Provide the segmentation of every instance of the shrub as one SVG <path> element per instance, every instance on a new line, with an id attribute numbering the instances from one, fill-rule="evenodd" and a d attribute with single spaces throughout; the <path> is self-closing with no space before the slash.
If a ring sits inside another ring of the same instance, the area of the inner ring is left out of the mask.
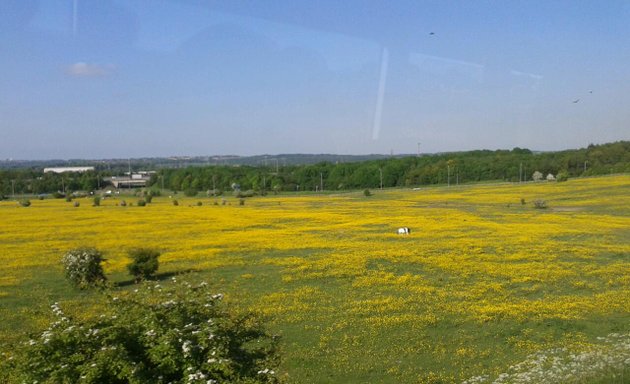
<path id="1" fill-rule="evenodd" d="M 53 198 L 58 198 L 56 199 L 64 198 L 65 196 L 65 194 L 61 192 L 57 191 L 51 194 Z"/>
<path id="2" fill-rule="evenodd" d="M 100 251 L 94 248 L 83 247 L 70 250 L 62 257 L 62 263 L 64 267 L 66 278 L 74 285 L 82 289 L 102 284 L 106 279 L 101 264 L 104 260 Z"/>
<path id="3" fill-rule="evenodd" d="M 193 197 L 197 195 L 198 191 L 195 189 L 186 189 L 184 192 L 185 195 L 189 197 Z"/>
<path id="4" fill-rule="evenodd" d="M 6 198 L 1 192 L 0 195 L 0 201 L 7 199 Z"/>
<path id="5" fill-rule="evenodd" d="M 178 200 L 173 200 L 172 202 L 174 206 L 178 206 L 179 205 Z"/>
<path id="6" fill-rule="evenodd" d="M 18 204 L 23 207 L 29 207 L 31 204 L 30 200 L 26 199 L 23 199 L 19 201 Z"/>
<path id="7" fill-rule="evenodd" d="M 38 195 L 38 200 L 44 200 L 45 198 L 45 196 L 43 195 Z"/>
<path id="8" fill-rule="evenodd" d="M 238 314 L 227 310 L 220 294 L 213 292 L 206 283 L 196 284 L 184 281 L 171 283 L 162 288 L 159 284 L 145 283 L 136 290 L 124 293 L 119 297 L 110 297 L 101 314 L 85 320 L 66 315 L 58 303 L 50 305 L 55 319 L 45 331 L 31 336 L 30 341 L 15 344 L 7 358 L 0 361 L 4 372 L 18 383 L 145 383 L 229 383 L 268 384 L 279 383 L 273 368 L 277 365 L 277 339 L 266 332 L 259 320 L 250 314 Z"/>
<path id="9" fill-rule="evenodd" d="M 150 194 L 148 194 L 144 199 L 146 203 L 151 203 L 152 201 L 153 196 Z"/>
<path id="10" fill-rule="evenodd" d="M 368 197 L 372 195 L 371 191 L 369 189 L 365 189 L 363 192 L 364 196 Z"/>
<path id="11" fill-rule="evenodd" d="M 93 206 L 100 206 L 101 198 L 99 196 L 95 196 L 93 199 Z"/>
<path id="12" fill-rule="evenodd" d="M 199 201 L 195 204 L 198 206 L 202 206 L 204 204 L 200 201 Z"/>
<path id="13" fill-rule="evenodd" d="M 158 189 L 152 189 L 148 191 L 148 195 L 155 197 L 161 196 L 161 191 Z"/>
<path id="14" fill-rule="evenodd" d="M 564 182 L 568 180 L 569 176 L 568 172 L 566 171 L 560 171 L 556 176 L 556 181 L 559 182 Z"/>
<path id="15" fill-rule="evenodd" d="M 146 205 L 146 201 L 142 199 L 140 199 L 139 201 L 138 199 L 137 205 L 141 207 L 147 206 Z"/>
<path id="16" fill-rule="evenodd" d="M 121 200 L 119 204 L 119 205 L 124 207 L 128 205 L 127 204 L 125 200 Z"/>
<path id="17" fill-rule="evenodd" d="M 238 190 L 234 192 L 234 196 L 238 198 L 243 198 L 252 197 L 257 193 L 253 190 L 249 190 L 243 191 Z"/>
<path id="18" fill-rule="evenodd" d="M 71 202 L 72 201 L 72 197 L 68 196 L 69 197 L 66 197 L 65 201 L 67 202 Z"/>
<path id="19" fill-rule="evenodd" d="M 245 206 L 245 199 L 241 198 L 239 200 L 239 205 L 243 206 L 244 204 Z"/>
<path id="20" fill-rule="evenodd" d="M 520 199 L 521 205 L 525 205 L 526 204 L 526 200 L 523 198 Z"/>
<path id="21" fill-rule="evenodd" d="M 127 267 L 129 273 L 133 275 L 137 281 L 152 277 L 158 269 L 158 257 L 160 256 L 160 252 L 156 250 L 147 248 L 139 248 L 128 251 L 128 254 L 132 261 Z"/>
<path id="22" fill-rule="evenodd" d="M 77 201 L 76 200 L 73 204 L 74 207 L 79 207 L 80 205 L 81 204 Z"/>
<path id="23" fill-rule="evenodd" d="M 547 207 L 546 201 L 544 200 L 538 199 L 533 202 L 535 208 L 540 209 L 546 209 Z"/>
<path id="24" fill-rule="evenodd" d="M 226 199 L 222 199 L 221 202 L 222 205 L 226 205 L 227 204 L 227 200 Z"/>

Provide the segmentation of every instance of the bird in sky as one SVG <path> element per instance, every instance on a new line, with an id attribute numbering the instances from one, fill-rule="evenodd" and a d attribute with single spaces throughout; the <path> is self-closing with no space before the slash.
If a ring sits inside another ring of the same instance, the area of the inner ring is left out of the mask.
<path id="1" fill-rule="evenodd" d="M 430 32 L 429 35 L 435 35 L 435 33 L 434 32 Z"/>
<path id="2" fill-rule="evenodd" d="M 577 99 L 573 101 L 573 103 L 577 103 L 581 100 L 579 99 Z"/>

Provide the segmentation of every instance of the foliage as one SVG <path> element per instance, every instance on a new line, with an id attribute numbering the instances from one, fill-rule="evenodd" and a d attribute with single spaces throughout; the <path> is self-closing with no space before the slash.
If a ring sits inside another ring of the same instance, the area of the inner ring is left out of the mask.
<path id="1" fill-rule="evenodd" d="M 29 207 L 31 204 L 30 200 L 26 199 L 21 199 L 23 200 L 19 200 L 18 204 L 23 207 Z"/>
<path id="2" fill-rule="evenodd" d="M 229 383 L 278 383 L 274 369 L 276 362 L 276 341 L 263 328 L 259 321 L 250 314 L 240 315 L 227 311 L 221 301 L 223 295 L 212 292 L 206 283 L 197 284 L 175 281 L 163 288 L 158 284 L 145 284 L 138 289 L 109 299 L 108 309 L 98 317 L 85 320 L 75 319 L 65 314 L 57 302 L 50 306 L 56 318 L 44 332 L 32 335 L 29 341 L 15 346 L 3 364 L 15 383 L 27 382 L 54 383 Z"/>
<path id="3" fill-rule="evenodd" d="M 174 199 L 173 201 L 172 199 L 172 203 L 174 206 L 178 206 L 179 204 L 178 200 Z"/>
<path id="4" fill-rule="evenodd" d="M 127 267 L 128 271 L 138 280 L 147 279 L 153 277 L 159 268 L 158 261 L 160 254 L 158 250 L 147 248 L 137 248 L 129 251 L 128 254 L 132 261 Z"/>
<path id="5" fill-rule="evenodd" d="M 447 162 L 452 159 L 451 176 L 458 175 L 459 184 L 487 180 L 519 181 L 521 163 L 524 175 L 531 175 L 533 170 L 538 170 L 543 174 L 556 173 L 560 170 L 566 170 L 571 178 L 575 177 L 630 172 L 630 140 L 599 145 L 590 145 L 586 148 L 556 152 L 534 153 L 528 149 L 516 148 L 509 150 L 481 150 L 433 155 L 397 157 L 359 162 L 324 162 L 307 165 L 295 165 L 278 167 L 250 166 L 201 166 L 184 168 L 164 169 L 152 178 L 149 193 L 156 196 L 153 192 L 163 183 L 168 188 L 196 194 L 201 190 L 229 190 L 232 184 L 239 184 L 241 190 L 256 189 L 263 185 L 271 185 L 274 192 L 315 190 L 320 184 L 320 174 L 326 186 L 334 186 L 340 189 L 353 189 L 378 188 L 380 184 L 379 172 L 382 171 L 384 187 L 399 187 L 432 184 L 445 184 L 447 180 Z M 0 194 L 9 195 L 31 193 L 36 194 L 57 192 L 62 189 L 91 191 L 97 188 L 99 179 L 106 175 L 107 171 L 66 174 L 43 173 L 41 169 L 24 168 L 0 170 Z M 127 166 L 118 169 L 123 171 Z"/>
<path id="6" fill-rule="evenodd" d="M 185 196 L 192 197 L 196 196 L 198 192 L 196 189 L 188 188 L 184 190 L 184 192 Z"/>
<path id="7" fill-rule="evenodd" d="M 536 182 L 543 180 L 543 174 L 539 171 L 535 171 L 532 176 L 532 180 Z"/>
<path id="8" fill-rule="evenodd" d="M 196 205 L 198 206 L 202 206 L 204 204 L 200 201 L 197 201 Z"/>
<path id="9" fill-rule="evenodd" d="M 256 192 L 253 190 L 247 190 L 245 191 L 237 190 L 234 192 L 234 196 L 237 198 L 243 198 L 252 197 L 256 195 Z"/>
<path id="10" fill-rule="evenodd" d="M 94 248 L 83 247 L 70 250 L 63 256 L 61 261 L 64 268 L 66 278 L 75 286 L 82 289 L 102 284 L 106 279 L 101 264 L 104 260 L 100 251 Z"/>
<path id="11" fill-rule="evenodd" d="M 94 196 L 93 201 L 93 206 L 100 206 L 101 201 L 101 197 L 97 196 Z"/>
<path id="12" fill-rule="evenodd" d="M 53 198 L 60 199 L 60 198 L 64 198 L 66 195 L 64 193 L 57 191 L 56 191 L 51 194 Z"/>
<path id="13" fill-rule="evenodd" d="M 240 198 L 239 201 L 239 205 L 243 206 L 244 204 L 245 206 L 245 200 L 244 198 Z"/>
<path id="14" fill-rule="evenodd" d="M 560 171 L 556 176 L 556 181 L 559 182 L 564 182 L 568 180 L 569 179 L 569 175 L 568 172 L 563 170 L 564 171 Z"/>
<path id="15" fill-rule="evenodd" d="M 137 205 L 141 207 L 147 206 L 146 205 L 146 201 L 143 199 L 139 199 L 141 200 L 138 200 Z"/>
<path id="16" fill-rule="evenodd" d="M 79 201 L 75 201 L 73 204 L 74 207 L 79 207 L 80 205 Z"/>
<path id="17" fill-rule="evenodd" d="M 151 194 L 147 194 L 144 198 L 144 199 L 147 204 L 152 202 L 152 200 L 153 196 Z"/>
<path id="18" fill-rule="evenodd" d="M 520 198 L 520 201 L 521 205 L 526 205 L 526 201 L 525 198 Z"/>
<path id="19" fill-rule="evenodd" d="M 367 197 L 372 196 L 372 194 L 370 190 L 368 189 L 364 189 L 363 193 L 365 197 L 366 196 Z"/>
<path id="20" fill-rule="evenodd" d="M 119 203 L 119 205 L 124 207 L 128 205 L 127 204 L 125 200 L 121 200 Z"/>
<path id="21" fill-rule="evenodd" d="M 72 201 L 72 197 L 71 196 L 67 196 L 65 199 L 66 202 L 70 202 Z"/>

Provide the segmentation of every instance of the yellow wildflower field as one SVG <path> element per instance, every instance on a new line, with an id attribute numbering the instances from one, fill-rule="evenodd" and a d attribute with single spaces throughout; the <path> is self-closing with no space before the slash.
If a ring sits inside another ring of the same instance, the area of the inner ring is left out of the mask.
<path id="1" fill-rule="evenodd" d="M 0 201 L 0 305 L 2 340 L 12 340 L 16 330 L 31 329 L 46 318 L 45 308 L 53 299 L 85 316 L 97 312 L 95 295 L 66 288 L 59 259 L 67 249 L 84 245 L 93 246 L 105 252 L 105 273 L 115 282 L 126 282 L 127 250 L 143 246 L 161 249 L 160 271 L 165 275 L 191 271 L 208 279 L 226 294 L 228 302 L 263 315 L 272 330 L 281 336 L 284 359 L 280 370 L 289 382 L 304 383 L 358 382 L 383 383 L 459 382 L 476 375 L 500 373 L 535 351 L 559 347 L 579 349 L 612 332 L 630 332 L 630 175 L 597 178 L 575 179 L 562 183 L 495 184 L 375 191 L 369 198 L 360 193 L 267 196 L 247 199 L 244 206 L 230 197 L 224 206 L 218 198 L 181 198 L 177 207 L 166 197 L 158 197 L 145 207 L 119 205 L 120 198 L 102 200 L 100 207 L 93 207 L 89 199 L 81 199 L 79 208 L 62 200 L 33 200 L 31 207 L 20 207 L 14 202 Z M 410 235 L 396 235 L 397 227 L 410 227 Z M 547 209 L 535 209 L 534 200 L 545 200 Z"/>

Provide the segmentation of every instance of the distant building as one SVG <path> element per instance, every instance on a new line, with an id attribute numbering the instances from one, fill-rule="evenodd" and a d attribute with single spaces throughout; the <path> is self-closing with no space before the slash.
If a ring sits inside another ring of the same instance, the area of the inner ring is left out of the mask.
<path id="1" fill-rule="evenodd" d="M 105 181 L 111 182 L 111 183 L 116 189 L 121 188 L 134 188 L 145 187 L 150 179 L 152 174 L 155 174 L 155 171 L 141 171 L 129 174 L 127 171 L 124 176 L 113 176 L 105 179 Z"/>
<path id="2" fill-rule="evenodd" d="M 90 166 L 86 167 L 58 167 L 44 168 L 44 173 L 52 172 L 55 173 L 79 172 L 95 171 L 95 167 Z"/>

